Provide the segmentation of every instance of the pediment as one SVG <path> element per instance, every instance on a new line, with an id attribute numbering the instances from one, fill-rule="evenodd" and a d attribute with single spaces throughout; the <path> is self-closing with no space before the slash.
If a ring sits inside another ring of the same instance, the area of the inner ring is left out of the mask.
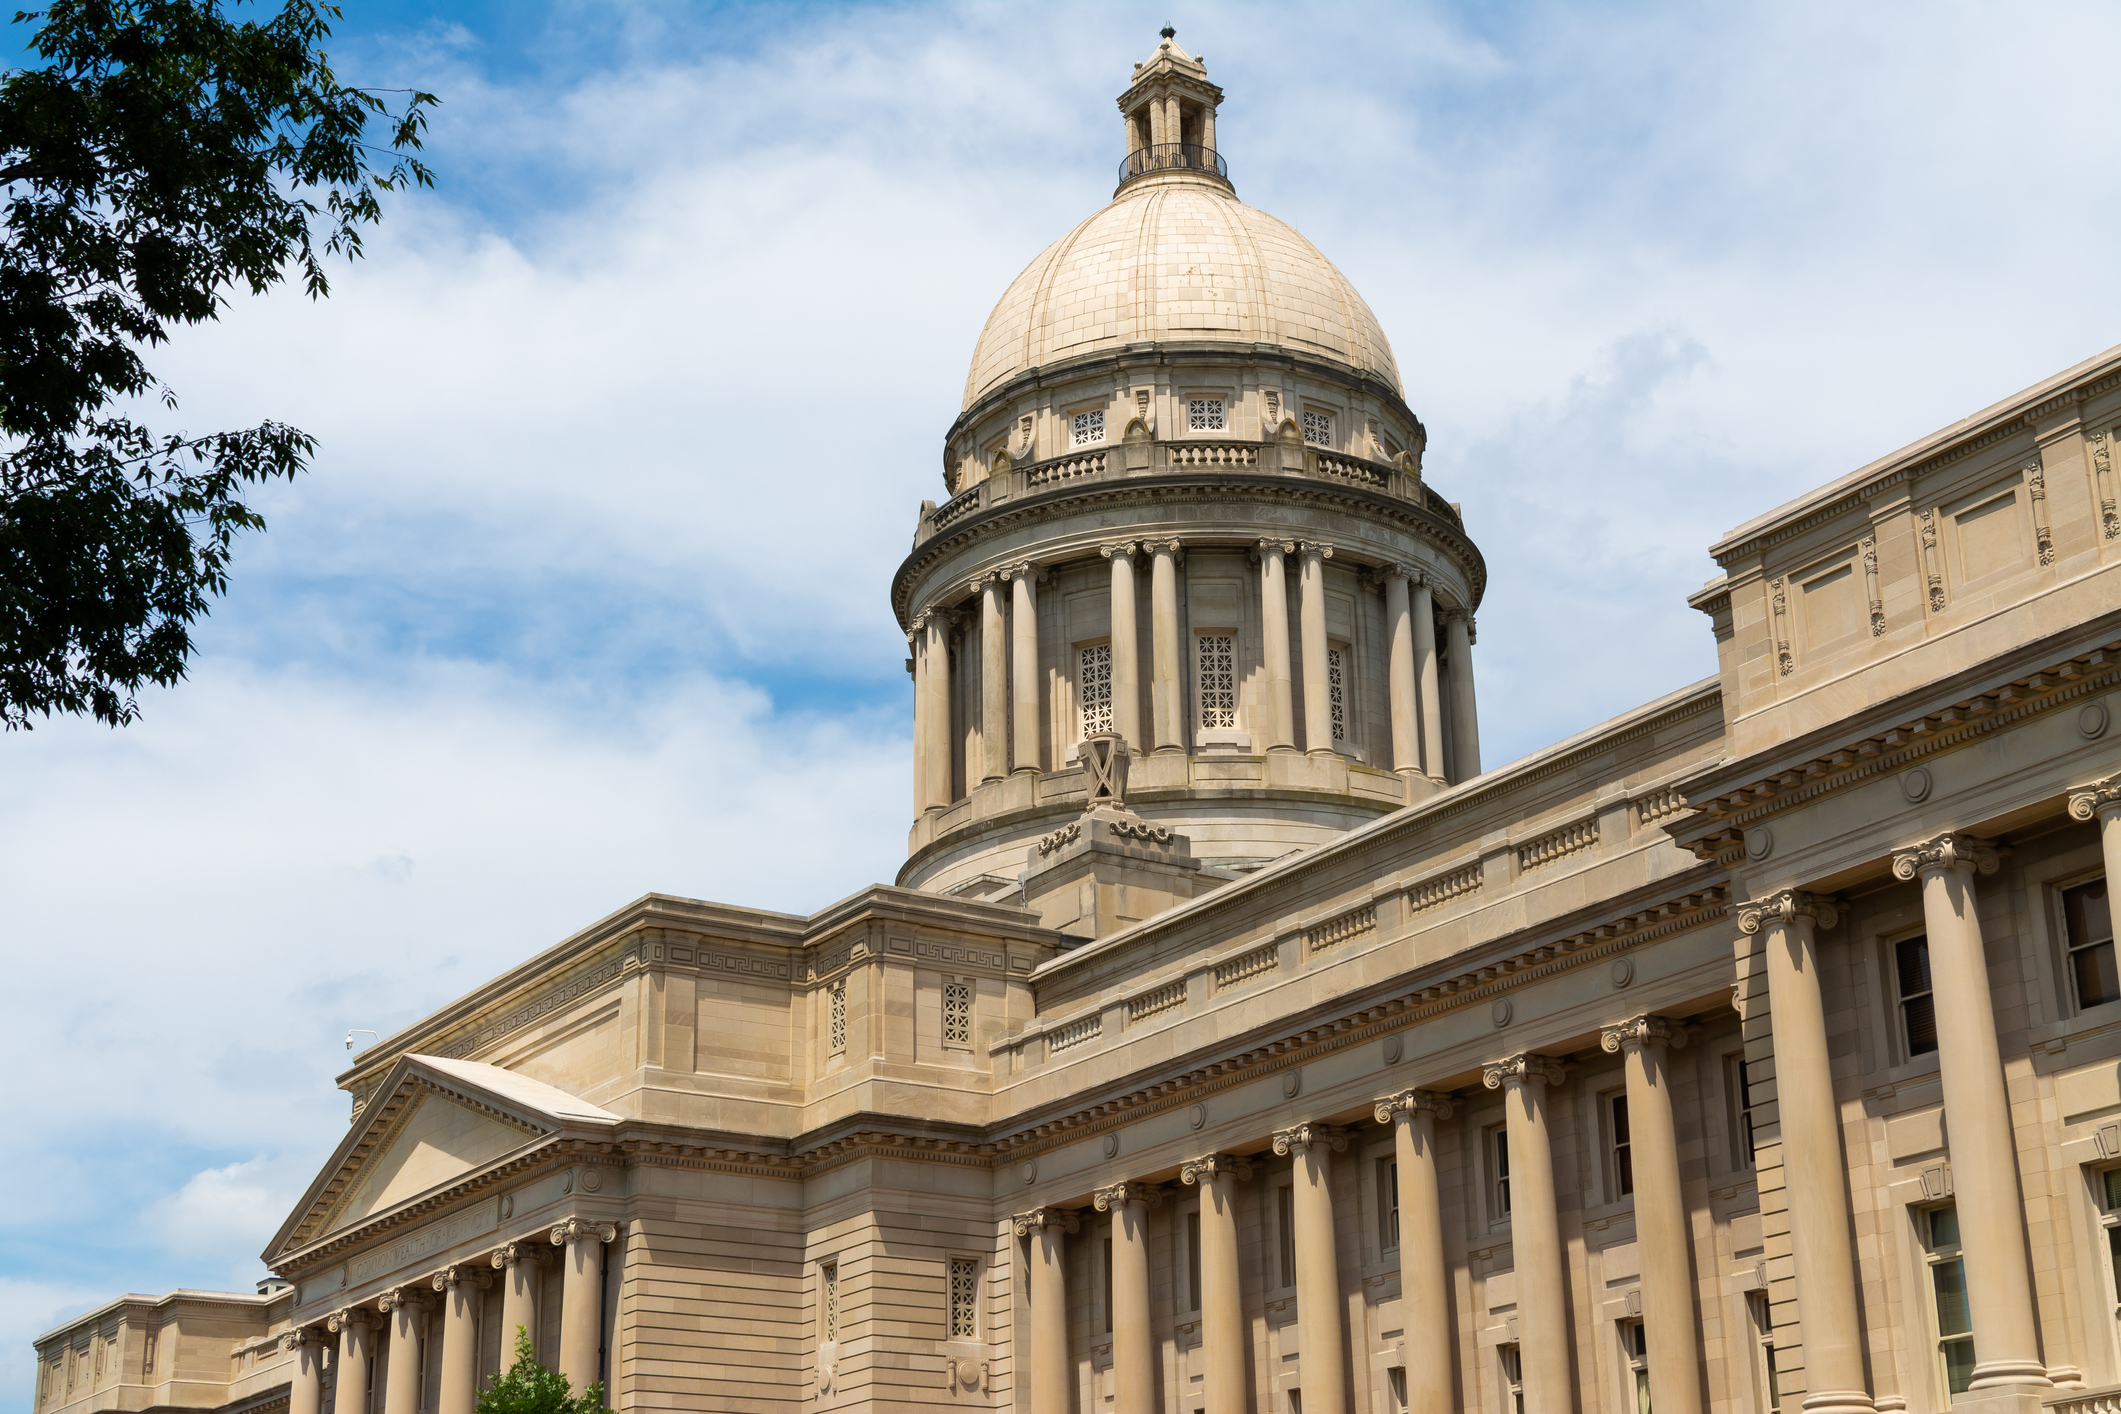
<path id="1" fill-rule="evenodd" d="M 324 1226 L 324 1233 L 335 1231 L 405 1200 L 448 1183 L 550 1131 L 471 1108 L 444 1094 L 428 1091 L 414 1097 L 379 1153 L 369 1158 Z"/>

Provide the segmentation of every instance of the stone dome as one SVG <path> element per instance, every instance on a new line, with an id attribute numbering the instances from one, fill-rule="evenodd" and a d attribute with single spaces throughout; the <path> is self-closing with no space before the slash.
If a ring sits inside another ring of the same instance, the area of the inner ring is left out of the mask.
<path id="1" fill-rule="evenodd" d="M 1396 362 L 1376 316 L 1343 274 L 1299 232 L 1275 217 L 1242 203 L 1219 181 L 1188 173 L 1169 173 L 1131 182 L 1108 204 L 1040 254 L 1010 285 L 989 317 L 975 350 L 964 395 L 965 409 L 1025 370 L 1142 342 L 1273 344 L 1372 374 L 1402 393 Z"/>

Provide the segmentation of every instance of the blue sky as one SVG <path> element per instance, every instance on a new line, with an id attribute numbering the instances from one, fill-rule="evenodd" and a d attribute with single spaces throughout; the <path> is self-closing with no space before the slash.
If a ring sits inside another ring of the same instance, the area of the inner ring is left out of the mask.
<path id="1" fill-rule="evenodd" d="M 392 201 L 388 223 L 324 305 L 276 293 L 156 355 L 191 431 L 284 417 L 322 439 L 313 474 L 264 498 L 272 530 L 245 543 L 191 679 L 124 732 L 67 722 L 0 739 L 0 875 L 16 1000 L 0 1041 L 12 1162 L 0 1177 L 0 1409 L 28 1407 L 30 1337 L 115 1292 L 249 1283 L 261 1245 L 344 1126 L 344 1031 L 396 1028 L 649 889 L 808 911 L 896 869 L 909 799 L 908 693 L 884 589 L 938 468 L 980 322 L 1018 268 L 1109 196 L 1119 131 L 1111 101 L 1168 20 L 1228 92 L 1219 132 L 1240 196 L 1303 229 L 1370 299 L 1430 433 L 1429 479 L 1462 505 L 1491 568 L 1478 651 L 1487 759 L 1501 762 L 1713 671 L 1708 625 L 1682 602 L 1714 569 L 1702 550 L 1721 530 L 2121 340 L 2117 131 L 2088 55 L 2121 43 L 2121 11 L 2094 5 L 894 5 L 350 4 L 333 56 L 348 80 L 436 90 L 435 191 Z"/>

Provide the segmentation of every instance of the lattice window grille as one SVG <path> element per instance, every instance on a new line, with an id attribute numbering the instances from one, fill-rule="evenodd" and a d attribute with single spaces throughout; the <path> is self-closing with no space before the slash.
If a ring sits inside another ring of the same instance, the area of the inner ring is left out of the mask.
<path id="1" fill-rule="evenodd" d="M 1078 447 L 1100 444 L 1105 440 L 1104 410 L 1100 409 L 1073 415 L 1071 422 L 1072 445 Z"/>
<path id="2" fill-rule="evenodd" d="M 1330 446 L 1332 442 L 1332 419 L 1330 414 L 1306 410 L 1303 415 L 1302 422 L 1303 439 L 1306 443 L 1322 446 Z"/>
<path id="3" fill-rule="evenodd" d="M 847 1039 L 847 980 L 843 978 L 828 987 L 830 1046 L 833 1054 L 845 1052 Z"/>
<path id="4" fill-rule="evenodd" d="M 1226 430 L 1227 424 L 1225 400 L 1220 398 L 1190 398 L 1188 402 L 1188 427 L 1192 432 Z"/>
<path id="5" fill-rule="evenodd" d="M 1092 735 L 1112 731 L 1112 653 L 1110 643 L 1084 647 L 1080 650 L 1078 683 L 1081 736 L 1086 739 Z"/>
<path id="6" fill-rule="evenodd" d="M 1327 655 L 1327 671 L 1331 733 L 1334 739 L 1343 741 L 1350 740 L 1347 724 L 1344 653 L 1338 649 L 1329 649 Z"/>
<path id="7" fill-rule="evenodd" d="M 944 986 L 943 1003 L 942 1037 L 944 1044 L 969 1045 L 971 1038 L 971 1019 L 972 985 L 968 982 L 950 982 Z"/>
<path id="8" fill-rule="evenodd" d="M 1206 728 L 1236 728 L 1236 699 L 1234 665 L 1234 634 L 1204 634 L 1197 637 L 1197 677 L 1202 726 Z"/>
<path id="9" fill-rule="evenodd" d="M 823 1319 L 825 1340 L 836 1340 L 839 1332 L 839 1278 L 837 1262 L 823 1264 L 821 1268 L 821 1280 L 823 1287 Z"/>
<path id="10" fill-rule="evenodd" d="M 956 1340 L 976 1339 L 978 1335 L 977 1307 L 978 1261 L 973 1258 L 951 1258 L 949 1264 L 949 1338 Z"/>

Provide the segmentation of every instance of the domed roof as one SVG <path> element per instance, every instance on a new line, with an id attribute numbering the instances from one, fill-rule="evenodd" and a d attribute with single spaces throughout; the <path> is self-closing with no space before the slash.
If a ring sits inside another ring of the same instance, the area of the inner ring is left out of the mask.
<path id="1" fill-rule="evenodd" d="M 964 408 L 1027 369 L 1141 342 L 1273 344 L 1376 374 L 1400 392 L 1399 372 L 1383 330 L 1365 301 L 1335 266 L 1290 225 L 1240 202 L 1221 183 L 1185 173 L 1130 182 L 1115 200 L 1044 251 L 1013 281 L 991 314 L 976 347 L 967 380 Z"/>

